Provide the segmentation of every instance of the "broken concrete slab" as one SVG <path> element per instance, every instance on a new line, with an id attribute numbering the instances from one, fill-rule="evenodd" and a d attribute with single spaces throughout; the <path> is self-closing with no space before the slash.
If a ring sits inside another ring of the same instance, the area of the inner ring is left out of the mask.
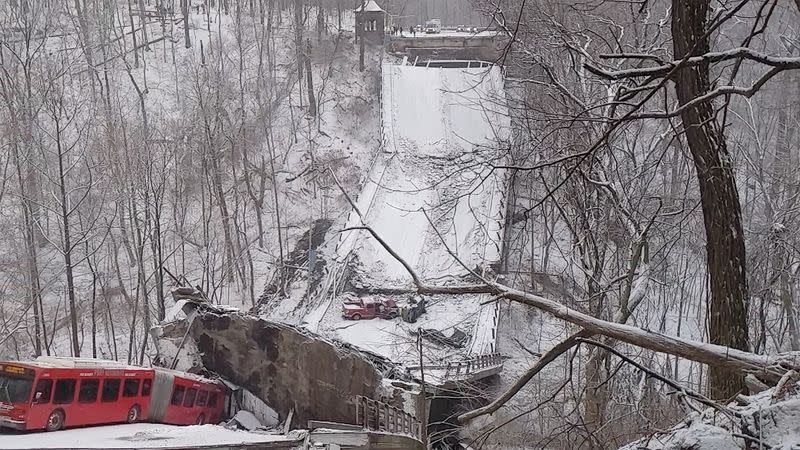
<path id="1" fill-rule="evenodd" d="M 196 318 L 190 330 L 205 367 L 244 387 L 261 398 L 279 413 L 284 420 L 290 409 L 295 409 L 295 422 L 305 424 L 310 419 L 343 422 L 352 422 L 355 412 L 354 397 L 360 395 L 375 399 L 379 394 L 382 376 L 370 361 L 352 349 L 337 347 L 332 343 L 294 327 L 241 314 L 217 314 L 202 311 Z"/>

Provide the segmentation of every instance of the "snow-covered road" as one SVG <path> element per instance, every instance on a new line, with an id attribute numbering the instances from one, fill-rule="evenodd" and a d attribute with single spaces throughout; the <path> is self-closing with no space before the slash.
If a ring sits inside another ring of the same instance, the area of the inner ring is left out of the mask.
<path id="1" fill-rule="evenodd" d="M 216 425 L 178 426 L 160 424 L 140 423 L 131 424 L 81 428 L 48 433 L 43 432 L 20 434 L 0 434 L 0 449 L 47 449 L 70 448 L 92 449 L 131 448 L 141 449 L 158 448 L 197 448 L 247 444 L 284 443 L 274 448 L 293 448 L 298 441 L 302 441 L 302 436 L 294 436 L 274 435 L 234 430 Z"/>

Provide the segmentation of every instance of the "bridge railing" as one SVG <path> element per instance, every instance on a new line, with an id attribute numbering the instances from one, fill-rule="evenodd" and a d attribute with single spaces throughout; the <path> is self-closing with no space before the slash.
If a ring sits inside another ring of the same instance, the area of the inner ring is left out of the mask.
<path id="1" fill-rule="evenodd" d="M 502 356 L 498 353 L 491 353 L 464 360 L 448 362 L 445 368 L 445 373 L 444 378 L 457 378 L 463 375 L 469 375 L 475 372 L 478 372 L 484 369 L 497 366 L 502 365 L 503 361 Z"/>
<path id="2" fill-rule="evenodd" d="M 422 366 L 410 366 L 406 367 L 406 371 L 437 370 L 444 371 L 443 379 L 456 379 L 462 377 L 467 377 L 484 369 L 492 368 L 503 365 L 503 357 L 498 353 L 490 353 L 462 360 L 448 362 L 445 364 L 434 364 Z"/>
<path id="3" fill-rule="evenodd" d="M 366 430 L 406 435 L 422 441 L 422 424 L 414 415 L 386 403 L 361 396 L 356 397 L 356 423 L 362 426 Z"/>

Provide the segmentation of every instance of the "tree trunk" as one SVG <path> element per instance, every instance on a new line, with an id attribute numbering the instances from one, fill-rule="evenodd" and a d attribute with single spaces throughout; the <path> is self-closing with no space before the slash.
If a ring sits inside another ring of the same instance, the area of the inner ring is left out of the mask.
<path id="1" fill-rule="evenodd" d="M 159 321 L 163 321 L 166 314 L 166 303 L 164 291 L 163 256 L 163 247 L 161 227 L 161 206 L 160 201 L 156 201 L 154 209 L 153 226 L 153 232 L 151 238 L 151 247 L 153 258 L 156 297 L 157 301 L 157 317 Z M 154 194 L 154 199 L 158 197 Z"/>
<path id="2" fill-rule="evenodd" d="M 324 16 L 324 11 L 322 1 L 318 0 L 317 3 L 316 29 L 317 33 L 317 43 L 319 44 L 321 41 L 325 23 Z"/>
<path id="3" fill-rule="evenodd" d="M 309 113 L 311 117 L 316 117 L 317 113 L 317 108 L 313 84 L 313 79 L 311 65 L 311 44 L 310 39 L 307 39 L 306 53 L 304 56 L 306 73 L 307 83 L 307 92 L 309 103 Z"/>
<path id="4" fill-rule="evenodd" d="M 746 322 L 746 302 L 748 298 L 744 238 L 741 219 L 741 211 L 732 164 L 723 133 L 716 120 L 712 103 L 704 102 L 682 110 L 681 116 L 687 142 L 695 164 L 700 191 L 707 241 L 707 262 L 711 289 L 708 308 L 709 338 L 712 343 L 742 350 L 748 350 L 748 330 Z M 703 54 L 710 49 L 705 24 L 711 0 L 673 0 L 672 32 L 675 58 L 681 59 L 690 54 Z M 675 78 L 675 87 L 680 106 L 710 91 L 709 66 L 705 63 L 679 70 Z M 728 398 L 745 389 L 741 374 L 713 365 L 709 369 L 709 387 L 712 398 L 721 399 Z"/>
<path id="5" fill-rule="evenodd" d="M 139 10 L 139 22 L 142 28 L 143 44 L 145 51 L 150 51 L 149 40 L 147 30 L 146 12 L 144 2 L 143 0 L 138 0 Z"/>
<path id="6" fill-rule="evenodd" d="M 131 34 L 133 46 L 132 50 L 134 55 L 134 67 L 137 68 L 139 67 L 139 57 L 137 41 L 136 34 L 135 23 L 133 17 L 133 13 L 131 4 L 129 0 L 128 5 L 128 11 L 129 17 L 131 24 Z"/>
<path id="7" fill-rule="evenodd" d="M 96 340 L 97 330 L 96 302 L 97 292 L 97 283 L 98 279 L 97 272 L 92 262 L 91 255 L 89 254 L 88 241 L 86 244 L 86 253 L 88 266 L 92 275 L 92 284 L 91 307 L 91 329 L 92 351 L 92 357 L 97 359 L 97 344 Z"/>
<path id="8" fill-rule="evenodd" d="M 365 45 L 364 38 L 365 24 L 363 20 L 357 20 L 356 23 L 357 28 L 356 34 L 359 40 L 359 69 L 362 73 L 365 69 Z M 366 6 L 366 0 L 362 0 L 361 11 L 365 10 Z"/>
<path id="9" fill-rule="evenodd" d="M 70 228 L 69 221 L 69 209 L 66 190 L 66 170 L 64 164 L 65 155 L 63 149 L 61 141 L 61 130 L 60 125 L 57 120 L 55 126 L 59 176 L 59 188 L 61 208 L 61 215 L 63 230 L 63 246 L 62 248 L 65 266 L 67 285 L 67 290 L 69 310 L 69 316 L 71 328 L 71 336 L 73 356 L 80 357 L 80 347 L 78 337 L 78 327 L 73 267 L 71 255 L 72 249 Z"/>
<path id="10" fill-rule="evenodd" d="M 774 286 L 768 286 L 772 291 L 777 290 L 787 323 L 790 346 L 791 351 L 800 351 L 800 339 L 794 307 L 792 283 L 790 275 L 792 263 L 791 254 L 786 250 L 787 245 L 785 236 L 787 230 L 775 215 L 780 211 L 786 211 L 784 190 L 789 177 L 788 170 L 791 166 L 791 132 L 787 112 L 790 108 L 791 96 L 787 95 L 782 98 L 778 113 L 777 136 L 777 142 L 770 183 L 769 192 L 770 201 L 766 202 L 768 223 L 773 227 L 771 236 L 772 271 L 769 275 L 773 282 L 779 284 L 776 290 Z"/>
<path id="11" fill-rule="evenodd" d="M 294 9 L 295 35 L 296 56 L 297 60 L 298 83 L 302 86 L 303 70 L 303 59 L 302 36 L 303 25 L 302 4 L 302 0 L 295 0 Z"/>
<path id="12" fill-rule="evenodd" d="M 280 282 L 280 287 L 279 292 L 284 294 L 285 282 L 284 257 L 284 252 L 281 231 L 281 221 L 279 196 L 276 169 L 274 164 L 275 154 L 271 139 L 271 130 L 268 130 L 267 143 L 269 154 L 269 160 L 271 172 L 271 178 L 273 194 L 275 218 L 276 222 L 279 253 L 279 259 L 278 270 Z"/>
<path id="13" fill-rule="evenodd" d="M 136 232 L 137 250 L 137 274 L 138 284 L 137 289 L 138 293 L 137 298 L 141 295 L 142 301 L 143 334 L 138 364 L 143 365 L 147 347 L 150 327 L 150 308 L 148 292 L 146 280 L 144 259 L 145 237 L 141 229 L 149 227 L 149 208 L 145 204 L 145 216 L 144 223 L 139 222 L 134 203 L 134 217 L 137 226 L 135 228 Z"/>
<path id="14" fill-rule="evenodd" d="M 87 72 L 90 79 L 90 83 L 93 97 L 95 94 L 95 77 L 96 79 L 95 66 L 93 60 L 93 45 L 91 41 L 91 35 L 89 28 L 89 23 L 86 18 L 85 3 L 83 9 L 79 0 L 75 0 L 74 3 L 76 10 L 76 15 L 79 23 L 81 47 L 83 49 L 87 64 Z"/>
<path id="15" fill-rule="evenodd" d="M 184 34 L 185 48 L 191 48 L 191 43 L 189 31 L 189 4 L 190 0 L 182 0 L 182 9 L 184 24 Z"/>
<path id="16" fill-rule="evenodd" d="M 18 147 L 13 145 L 14 153 L 20 192 L 22 213 L 23 217 L 25 245 L 26 249 L 27 281 L 30 300 L 33 304 L 35 324 L 35 333 L 34 337 L 35 355 L 38 356 L 42 354 L 42 340 L 47 354 L 49 356 L 49 348 L 43 306 L 41 299 L 40 279 L 38 265 L 38 258 L 35 239 L 35 231 L 32 202 L 28 196 L 27 186 L 30 181 L 23 176 L 22 165 Z"/>

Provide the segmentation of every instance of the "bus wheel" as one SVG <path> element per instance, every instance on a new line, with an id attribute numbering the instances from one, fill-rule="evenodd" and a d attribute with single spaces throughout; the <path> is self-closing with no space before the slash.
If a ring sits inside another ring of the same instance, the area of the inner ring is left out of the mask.
<path id="1" fill-rule="evenodd" d="M 58 431 L 64 427 L 65 417 L 63 411 L 59 410 L 54 410 L 50 415 L 47 420 L 46 427 L 46 431 Z"/>
<path id="2" fill-rule="evenodd" d="M 198 417 L 196 423 L 196 425 L 203 425 L 205 421 L 205 417 L 204 414 L 201 413 Z"/>
<path id="3" fill-rule="evenodd" d="M 134 405 L 129 411 L 127 415 L 127 423 L 135 423 L 139 420 L 140 416 L 140 409 L 138 405 Z"/>

